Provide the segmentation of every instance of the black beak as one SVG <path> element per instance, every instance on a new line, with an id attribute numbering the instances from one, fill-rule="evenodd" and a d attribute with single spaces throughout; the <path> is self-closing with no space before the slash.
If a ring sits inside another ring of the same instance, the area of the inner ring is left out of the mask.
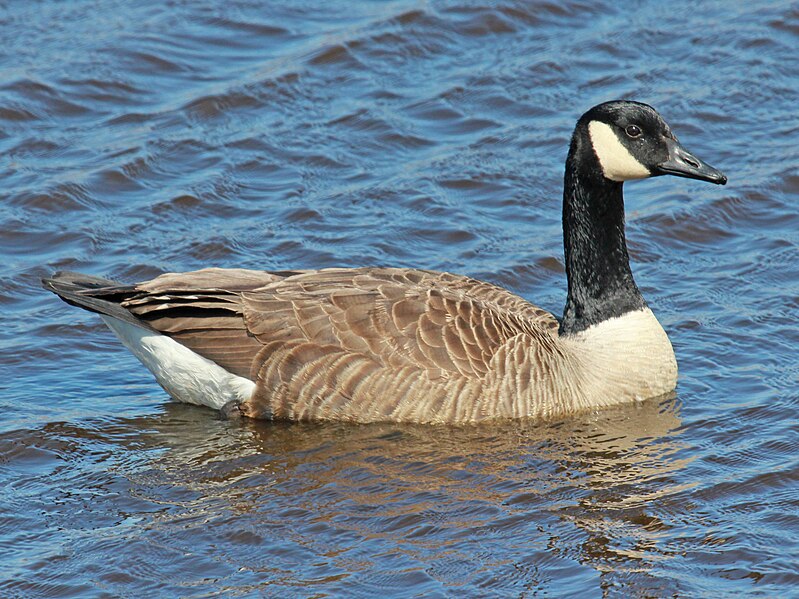
<path id="1" fill-rule="evenodd" d="M 722 185 L 726 184 L 727 178 L 723 173 L 694 156 L 686 150 L 675 140 L 666 138 L 665 142 L 668 149 L 668 159 L 656 166 L 654 174 L 659 175 L 667 174 L 706 181 Z"/>

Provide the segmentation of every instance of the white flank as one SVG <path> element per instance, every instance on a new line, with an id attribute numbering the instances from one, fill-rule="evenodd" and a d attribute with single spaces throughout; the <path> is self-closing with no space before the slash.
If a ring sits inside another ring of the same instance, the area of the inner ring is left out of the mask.
<path id="1" fill-rule="evenodd" d="M 589 134 L 594 151 L 598 159 L 604 175 L 608 179 L 620 182 L 628 180 L 646 178 L 651 176 L 651 172 L 642 164 L 634 158 L 627 148 L 622 144 L 613 130 L 608 124 L 598 121 L 591 121 L 588 126 Z"/>
<path id="2" fill-rule="evenodd" d="M 201 356 L 167 336 L 147 330 L 105 315 L 100 315 L 104 322 L 119 337 L 122 342 L 153 374 L 161 386 L 174 398 L 183 402 L 219 409 L 231 400 L 244 401 L 250 398 L 256 386 L 251 380 L 233 374 L 212 361 Z"/>

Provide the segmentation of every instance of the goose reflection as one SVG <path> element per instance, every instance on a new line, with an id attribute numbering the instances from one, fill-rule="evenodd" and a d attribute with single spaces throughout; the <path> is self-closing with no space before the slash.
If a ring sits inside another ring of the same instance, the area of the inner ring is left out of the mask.
<path id="1" fill-rule="evenodd" d="M 236 536 L 236 530 L 251 530 L 281 567 L 281 576 L 302 578 L 303 567 L 311 558 L 351 577 L 398 567 L 418 569 L 443 585 L 473 584 L 499 591 L 517 584 L 530 588 L 545 588 L 547 581 L 538 578 L 541 560 L 560 562 L 565 574 L 584 577 L 587 567 L 607 589 L 626 572 L 645 572 L 668 556 L 663 539 L 668 536 L 668 514 L 680 513 L 679 497 L 687 487 L 678 474 L 687 463 L 679 438 L 679 401 L 674 395 L 556 422 L 510 422 L 495 426 L 323 425 L 211 420 L 204 412 L 177 404 L 167 405 L 164 415 L 127 422 L 140 430 L 135 440 L 154 450 L 149 466 L 135 475 L 140 495 L 162 505 L 173 502 L 176 508 L 153 515 L 152 526 L 165 526 L 196 512 L 217 523 L 215 533 Z M 232 560 L 241 549 L 242 568 L 258 567 L 252 546 L 240 547 L 233 543 Z"/>

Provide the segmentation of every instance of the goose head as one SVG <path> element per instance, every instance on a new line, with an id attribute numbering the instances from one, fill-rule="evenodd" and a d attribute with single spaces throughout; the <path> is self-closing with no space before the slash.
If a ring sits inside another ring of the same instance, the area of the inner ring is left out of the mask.
<path id="1" fill-rule="evenodd" d="M 649 105 L 631 101 L 613 101 L 597 105 L 589 110 L 578 120 L 567 157 L 564 180 L 563 225 L 568 294 L 560 331 L 564 334 L 576 333 L 609 319 L 646 308 L 646 304 L 635 283 L 630 268 L 625 236 L 623 185 L 625 181 L 667 175 L 686 177 L 723 185 L 728 181 L 724 174 L 687 151 L 678 141 L 663 118 Z"/>
<path id="2" fill-rule="evenodd" d="M 645 104 L 631 101 L 613 101 L 597 105 L 582 116 L 574 134 L 589 142 L 583 151 L 591 152 L 594 156 L 582 156 L 582 164 L 593 168 L 595 174 L 611 181 L 618 182 L 664 175 L 671 175 L 701 180 L 722 185 L 726 184 L 727 178 L 722 172 L 701 160 L 685 149 L 676 138 L 663 118 L 651 107 Z"/>

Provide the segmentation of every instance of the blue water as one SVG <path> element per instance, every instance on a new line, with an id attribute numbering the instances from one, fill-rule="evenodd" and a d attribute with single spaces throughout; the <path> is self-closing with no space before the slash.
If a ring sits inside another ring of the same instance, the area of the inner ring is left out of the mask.
<path id="1" fill-rule="evenodd" d="M 775 2 L 565 2 L 269 2 L 86 2 L 11 3 L 0 8 L 0 324 L 0 595 L 7 597 L 396 596 L 799 597 L 799 368 L 796 314 L 799 307 L 799 4 Z M 627 232 L 636 280 L 673 342 L 681 371 L 676 396 L 548 423 L 524 422 L 475 427 L 311 425 L 223 421 L 212 411 L 174 403 L 93 315 L 71 308 L 40 288 L 39 278 L 63 268 L 129 281 L 210 265 L 275 269 L 373 265 L 412 266 L 467 274 L 502 285 L 559 315 L 565 299 L 560 212 L 563 163 L 575 118 L 598 101 L 633 98 L 658 107 L 686 147 L 730 176 L 726 188 L 669 178 L 626 184 Z"/>

